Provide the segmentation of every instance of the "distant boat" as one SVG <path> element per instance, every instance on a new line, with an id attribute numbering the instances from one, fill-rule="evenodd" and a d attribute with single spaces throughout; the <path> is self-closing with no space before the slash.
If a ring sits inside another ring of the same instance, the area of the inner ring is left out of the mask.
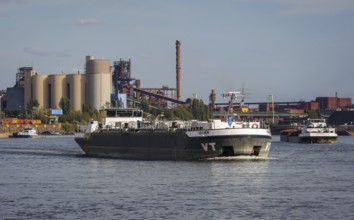
<path id="1" fill-rule="evenodd" d="M 34 128 L 26 128 L 21 131 L 16 133 L 13 133 L 12 137 L 15 138 L 29 138 L 38 137 L 38 133 L 36 129 Z"/>
<path id="2" fill-rule="evenodd" d="M 54 136 L 63 135 L 59 132 L 54 132 L 46 131 L 39 134 L 41 136 Z"/>
<path id="3" fill-rule="evenodd" d="M 327 126 L 326 120 L 324 119 L 308 119 L 305 123 L 305 125 L 300 129 L 290 129 L 282 130 L 280 136 L 280 140 L 282 141 L 298 143 L 324 143 L 333 144 L 337 142 L 338 135 L 336 132 L 335 128 L 334 128 Z"/>
<path id="4" fill-rule="evenodd" d="M 73 133 L 68 133 L 54 132 L 46 131 L 41 133 L 37 136 L 43 138 L 60 138 L 71 137 L 75 137 L 75 134 Z"/>

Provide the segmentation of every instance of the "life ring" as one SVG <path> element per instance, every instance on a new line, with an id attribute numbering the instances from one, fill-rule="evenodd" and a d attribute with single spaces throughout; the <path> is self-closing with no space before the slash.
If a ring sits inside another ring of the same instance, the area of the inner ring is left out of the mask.
<path id="1" fill-rule="evenodd" d="M 258 124 L 254 123 L 252 126 L 252 128 L 258 128 Z"/>

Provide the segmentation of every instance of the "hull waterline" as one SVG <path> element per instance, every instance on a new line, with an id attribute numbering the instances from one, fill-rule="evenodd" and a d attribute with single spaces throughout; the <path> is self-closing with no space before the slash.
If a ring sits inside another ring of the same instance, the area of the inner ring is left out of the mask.
<path id="1" fill-rule="evenodd" d="M 271 141 L 271 136 L 255 136 L 243 135 L 223 136 L 189 137 L 184 133 L 153 133 L 149 134 L 133 133 L 123 133 L 108 132 L 104 133 L 92 133 L 84 137 L 77 137 L 75 139 L 87 156 L 96 157 L 106 157 L 124 159 L 153 160 L 195 160 L 208 158 L 212 158 L 220 156 L 236 156 L 247 155 L 252 156 L 267 157 L 270 149 Z"/>

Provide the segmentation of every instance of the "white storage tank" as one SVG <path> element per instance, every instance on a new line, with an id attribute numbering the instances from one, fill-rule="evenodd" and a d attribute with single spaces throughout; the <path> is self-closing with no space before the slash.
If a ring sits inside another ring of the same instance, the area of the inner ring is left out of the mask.
<path id="1" fill-rule="evenodd" d="M 110 65 L 110 61 L 107 59 L 94 59 L 90 56 L 86 56 L 86 80 L 87 84 L 86 93 L 86 98 L 88 102 L 93 108 L 98 109 L 105 107 L 107 103 L 110 103 L 111 90 L 112 86 L 112 79 Z"/>
<path id="2" fill-rule="evenodd" d="M 65 85 L 66 79 L 65 81 L 66 75 L 62 74 L 58 74 L 56 75 L 51 75 L 49 76 L 48 85 L 48 92 L 50 96 L 48 100 L 50 101 L 50 108 L 58 109 L 59 107 L 60 109 L 59 104 L 62 97 L 65 97 L 64 91 L 63 89 Z"/>
<path id="3" fill-rule="evenodd" d="M 32 89 L 32 77 L 37 74 L 36 73 L 34 70 L 30 71 L 25 72 L 25 77 L 24 94 L 24 107 L 26 110 L 27 106 L 27 102 L 28 103 L 32 100 L 33 96 Z"/>
<path id="4" fill-rule="evenodd" d="M 66 95 L 71 101 L 73 110 L 77 111 L 81 111 L 82 105 L 84 104 L 83 101 L 85 100 L 84 97 L 84 87 L 85 75 L 81 74 L 71 74 L 67 76 Z"/>
<path id="5" fill-rule="evenodd" d="M 37 100 L 40 106 L 47 108 L 49 106 L 48 103 L 48 93 L 46 85 L 47 85 L 47 81 L 48 75 L 36 75 L 32 77 L 32 83 L 33 87 L 32 90 L 33 94 L 33 98 Z"/>

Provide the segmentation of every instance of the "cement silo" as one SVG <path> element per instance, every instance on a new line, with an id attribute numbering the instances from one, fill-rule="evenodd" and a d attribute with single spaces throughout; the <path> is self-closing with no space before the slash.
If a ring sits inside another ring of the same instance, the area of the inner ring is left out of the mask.
<path id="1" fill-rule="evenodd" d="M 48 103 L 48 93 L 46 89 L 48 75 L 34 75 L 36 76 L 32 76 L 32 86 L 33 99 L 35 99 L 38 101 L 39 105 L 46 108 L 49 106 Z"/>
<path id="2" fill-rule="evenodd" d="M 33 70 L 25 72 L 25 76 L 24 91 L 24 107 L 26 110 L 27 106 L 27 102 L 28 104 L 31 100 L 32 101 L 33 94 L 32 91 L 32 76 L 36 75 L 36 72 Z"/>
<path id="3" fill-rule="evenodd" d="M 81 74 L 71 74 L 67 76 L 66 96 L 71 100 L 73 110 L 77 111 L 81 111 L 82 105 L 83 104 L 85 99 L 84 94 L 85 75 Z"/>
<path id="4" fill-rule="evenodd" d="M 49 98 L 48 96 L 48 101 L 50 104 L 49 108 L 56 109 L 60 108 L 59 105 L 59 103 L 62 97 L 65 97 L 64 91 L 63 89 L 65 85 L 66 79 L 65 81 L 66 75 L 62 74 L 58 74 L 56 75 L 51 75 L 49 76 L 48 85 L 48 92 Z"/>
<path id="5" fill-rule="evenodd" d="M 86 80 L 87 84 L 86 91 L 86 97 L 89 104 L 94 108 L 99 109 L 103 107 L 108 103 L 110 103 L 110 99 L 112 87 L 112 78 L 111 74 L 110 63 L 108 59 L 94 59 L 90 56 L 86 56 Z"/>

